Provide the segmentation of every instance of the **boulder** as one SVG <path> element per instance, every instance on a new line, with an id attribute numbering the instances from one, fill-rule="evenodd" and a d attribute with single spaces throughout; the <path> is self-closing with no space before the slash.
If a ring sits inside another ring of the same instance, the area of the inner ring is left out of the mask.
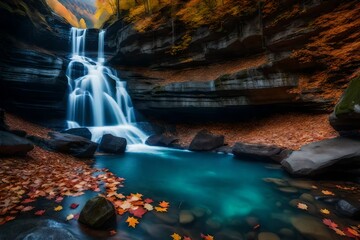
<path id="1" fill-rule="evenodd" d="M 127 140 L 125 138 L 119 137 L 114 136 L 110 134 L 104 134 L 102 138 L 99 146 L 99 150 L 107 153 L 120 154 L 125 152 L 127 144 Z"/>
<path id="2" fill-rule="evenodd" d="M 222 135 L 215 135 L 205 130 L 201 130 L 203 131 L 198 132 L 190 144 L 189 149 L 189 150 L 194 151 L 210 151 L 220 147 L 224 145 L 224 136 Z"/>
<path id="3" fill-rule="evenodd" d="M 295 151 L 287 158 L 281 162 L 282 166 L 291 174 L 301 176 L 314 175 L 319 174 L 332 169 L 337 166 L 341 166 L 341 169 L 348 168 L 352 168 L 356 167 L 356 164 L 360 164 L 360 139 L 341 137 L 331 139 L 325 140 L 308 144 L 302 147 L 299 151 Z"/>
<path id="4" fill-rule="evenodd" d="M 51 132 L 50 131 L 49 135 L 52 139 L 46 140 L 46 145 L 53 150 L 69 154 L 76 157 L 81 158 L 88 158 L 93 157 L 94 154 L 97 148 L 98 144 L 91 141 L 85 138 L 78 136 L 65 133 Z"/>
<path id="5" fill-rule="evenodd" d="M 340 199 L 342 200 L 338 201 L 336 207 L 339 212 L 343 215 L 352 218 L 359 219 L 360 215 L 360 203 L 359 205 L 358 201 L 355 201 Z"/>
<path id="6" fill-rule="evenodd" d="M 92 134 L 88 128 L 71 128 L 73 129 L 68 129 L 61 132 L 64 133 L 75 135 L 78 136 L 85 138 L 89 140 L 91 140 Z"/>
<path id="7" fill-rule="evenodd" d="M 17 129 L 12 129 L 10 130 L 9 131 L 9 132 L 17 136 L 25 138 L 27 136 L 27 132 L 23 130 Z"/>
<path id="8" fill-rule="evenodd" d="M 2 131 L 0 131 L 0 155 L 7 155 L 5 156 L 14 155 L 24 155 L 28 152 L 32 150 L 34 147 L 32 143 L 28 140 L 10 133 Z"/>
<path id="9" fill-rule="evenodd" d="M 177 138 L 173 136 L 169 136 L 162 134 L 155 134 L 157 135 L 153 135 L 148 138 L 145 143 L 148 145 L 153 146 L 159 146 L 168 147 L 172 147 L 174 142 L 178 141 L 178 138 Z"/>
<path id="10" fill-rule="evenodd" d="M 236 143 L 233 148 L 232 152 L 236 158 L 245 159 L 268 160 L 273 160 L 279 162 L 287 156 L 289 150 L 287 150 L 283 148 L 275 146 L 271 146 L 259 144 L 254 144 Z"/>
<path id="11" fill-rule="evenodd" d="M 360 130 L 360 90 L 359 92 L 360 86 L 360 76 L 351 81 L 349 86 L 344 93 L 340 100 L 335 107 L 334 112 L 330 116 L 329 120 L 334 129 L 339 131 L 354 130 Z"/>
<path id="12" fill-rule="evenodd" d="M 8 131 L 9 129 L 10 128 L 6 125 L 5 120 L 5 112 L 4 110 L 0 108 L 0 131 Z"/>
<path id="13" fill-rule="evenodd" d="M 115 208 L 111 202 L 103 197 L 97 196 L 87 201 L 79 216 L 79 222 L 80 222 L 90 227 L 94 228 L 98 228 L 105 229 L 112 226 L 116 224 L 116 212 Z"/>

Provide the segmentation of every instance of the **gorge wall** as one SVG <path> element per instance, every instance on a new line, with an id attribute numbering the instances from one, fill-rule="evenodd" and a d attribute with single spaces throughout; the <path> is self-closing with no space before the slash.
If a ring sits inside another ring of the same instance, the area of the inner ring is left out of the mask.
<path id="1" fill-rule="evenodd" d="M 111 61 L 112 64 L 122 66 L 122 77 L 127 80 L 130 93 L 137 108 L 147 113 L 168 115 L 172 112 L 193 115 L 197 113 L 201 116 L 206 113 L 212 112 L 218 114 L 224 110 L 233 115 L 255 107 L 277 106 L 288 109 L 301 109 L 309 111 L 330 111 L 348 83 L 359 71 L 360 31 L 360 3 L 356 1 L 297 1 L 286 0 L 282 1 L 265 1 L 254 14 L 245 17 L 227 19 L 219 26 L 204 26 L 190 32 L 181 22 L 172 19 L 156 29 L 151 29 L 141 32 L 134 30 L 134 26 L 120 21 L 114 23 L 107 28 L 107 44 L 115 53 Z M 175 54 L 172 51 L 183 42 L 186 37 L 188 46 Z"/>
<path id="2" fill-rule="evenodd" d="M 278 1 L 268 0 L 262 2 L 257 11 L 240 18 L 227 18 L 218 26 L 203 26 L 189 31 L 180 20 L 170 19 L 157 28 L 147 30 L 140 32 L 135 29 L 134 25 L 120 20 L 106 26 L 106 47 L 109 63 L 118 68 L 121 79 L 128 81 L 128 89 L 136 108 L 147 115 L 163 116 L 167 115 L 206 116 L 220 116 L 224 113 L 241 115 L 261 109 L 299 109 L 309 111 L 330 111 L 343 92 L 350 79 L 359 74 L 360 52 L 360 3 L 356 1 L 330 0 L 326 1 L 314 0 L 301 1 L 287 0 Z M 0 102 L 2 107 L 33 116 L 65 118 L 67 82 L 65 72 L 71 47 L 69 36 L 70 25 L 62 18 L 53 13 L 43 0 L 38 1 L 6 0 L 0 4 L 1 33 L 0 48 L 2 57 L 0 61 Z M 96 38 L 97 30 L 88 30 L 89 46 L 97 47 Z"/>

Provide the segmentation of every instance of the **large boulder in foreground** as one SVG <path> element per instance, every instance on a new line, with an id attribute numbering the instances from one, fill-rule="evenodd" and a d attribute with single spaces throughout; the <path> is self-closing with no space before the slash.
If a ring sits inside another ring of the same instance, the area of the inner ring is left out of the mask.
<path id="1" fill-rule="evenodd" d="M 98 144 L 87 139 L 83 137 L 78 136 L 64 133 L 52 132 L 50 132 L 49 135 L 52 139 L 46 140 L 46 145 L 53 150 L 69 154 L 79 158 L 92 158 L 97 148 Z"/>
<path id="2" fill-rule="evenodd" d="M 157 135 L 153 135 L 148 138 L 145 143 L 150 146 L 157 146 L 168 147 L 172 147 L 175 142 L 178 141 L 178 138 L 175 137 L 162 134 L 155 134 Z"/>
<path id="3" fill-rule="evenodd" d="M 209 132 L 205 130 L 201 130 L 203 131 L 198 132 L 190 144 L 189 149 L 189 150 L 194 151 L 210 151 L 220 147 L 224 145 L 224 136 L 222 135 L 216 135 Z"/>
<path id="4" fill-rule="evenodd" d="M 110 134 L 104 134 L 102 138 L 99 146 L 99 150 L 103 152 L 116 154 L 120 154 L 125 152 L 127 144 L 127 140 L 125 138 L 119 137 L 114 136 Z"/>
<path id="5" fill-rule="evenodd" d="M 341 166 L 341 169 L 354 168 L 360 164 L 360 139 L 356 139 L 343 137 L 339 137 L 335 138 L 316 142 L 303 146 L 299 151 L 295 151 L 287 158 L 281 162 L 282 166 L 291 174 L 300 176 L 315 175 L 330 170 L 336 166 Z"/>
<path id="6" fill-rule="evenodd" d="M 341 98 L 339 102 L 335 107 L 334 112 L 330 116 L 329 120 L 334 129 L 339 131 L 356 130 L 360 130 L 360 76 L 351 81 L 350 85 L 346 90 L 344 94 Z"/>
<path id="7" fill-rule="evenodd" d="M 264 145 L 260 144 L 254 144 L 236 143 L 233 148 L 232 152 L 236 158 L 243 159 L 249 159 L 263 160 L 267 161 L 268 160 L 272 160 L 277 162 L 281 162 L 287 155 L 287 153 L 290 151 L 283 148 L 275 146 Z"/>
<path id="8" fill-rule="evenodd" d="M 20 137 L 8 132 L 0 131 L 0 155 L 8 156 L 13 155 L 24 155 L 28 152 L 32 150 L 34 147 L 32 143 L 28 140 L 24 138 Z"/>
<path id="9" fill-rule="evenodd" d="M 65 133 L 74 135 L 86 138 L 86 139 L 91 140 L 92 134 L 88 128 L 71 128 L 73 129 L 68 129 L 61 132 L 64 133 Z"/>
<path id="10" fill-rule="evenodd" d="M 90 227 L 95 228 L 100 228 L 105 229 L 113 226 L 116 222 L 116 212 L 115 208 L 111 202 L 103 197 L 97 196 L 89 200 L 88 200 L 81 212 L 79 218 L 79 222 L 80 222 Z"/>

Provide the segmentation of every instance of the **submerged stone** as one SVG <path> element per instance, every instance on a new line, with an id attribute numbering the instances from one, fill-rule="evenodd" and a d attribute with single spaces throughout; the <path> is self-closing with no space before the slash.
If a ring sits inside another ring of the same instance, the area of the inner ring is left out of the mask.
<path id="1" fill-rule="evenodd" d="M 280 240 L 280 238 L 277 234 L 269 232 L 261 232 L 260 234 L 259 232 L 258 239 L 259 240 Z"/>
<path id="2" fill-rule="evenodd" d="M 79 222 L 80 222 L 90 227 L 97 228 L 108 228 L 114 226 L 116 223 L 116 211 L 112 203 L 105 198 L 97 196 L 87 201 L 79 216 Z"/>
<path id="3" fill-rule="evenodd" d="M 180 210 L 179 219 L 179 223 L 182 224 L 188 224 L 192 223 L 195 219 L 195 218 L 191 211 L 187 210 L 182 210 L 181 212 Z"/>
<path id="4" fill-rule="evenodd" d="M 294 228 L 298 231 L 304 236 L 311 239 L 318 240 L 329 240 L 333 239 L 329 231 L 325 226 L 319 219 L 309 216 L 299 216 L 297 217 L 293 217 L 291 218 L 291 222 Z"/>

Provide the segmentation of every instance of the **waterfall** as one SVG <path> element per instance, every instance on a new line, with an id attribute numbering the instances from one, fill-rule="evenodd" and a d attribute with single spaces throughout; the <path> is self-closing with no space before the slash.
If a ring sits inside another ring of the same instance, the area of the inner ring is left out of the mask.
<path id="1" fill-rule="evenodd" d="M 68 79 L 69 89 L 67 118 L 68 120 L 68 128 L 83 127 L 87 127 L 92 133 L 92 140 L 98 142 L 104 134 L 108 133 L 126 138 L 129 144 L 135 144 L 144 143 L 147 136 L 139 129 L 135 125 L 135 115 L 131 99 L 126 90 L 126 82 L 120 80 L 117 75 L 116 71 L 104 65 L 105 60 L 104 55 L 104 41 L 105 31 L 101 30 L 99 34 L 98 47 L 98 55 L 96 61 L 86 55 L 85 42 L 86 44 L 86 29 L 71 28 L 72 46 L 72 55 L 66 73 Z"/>

